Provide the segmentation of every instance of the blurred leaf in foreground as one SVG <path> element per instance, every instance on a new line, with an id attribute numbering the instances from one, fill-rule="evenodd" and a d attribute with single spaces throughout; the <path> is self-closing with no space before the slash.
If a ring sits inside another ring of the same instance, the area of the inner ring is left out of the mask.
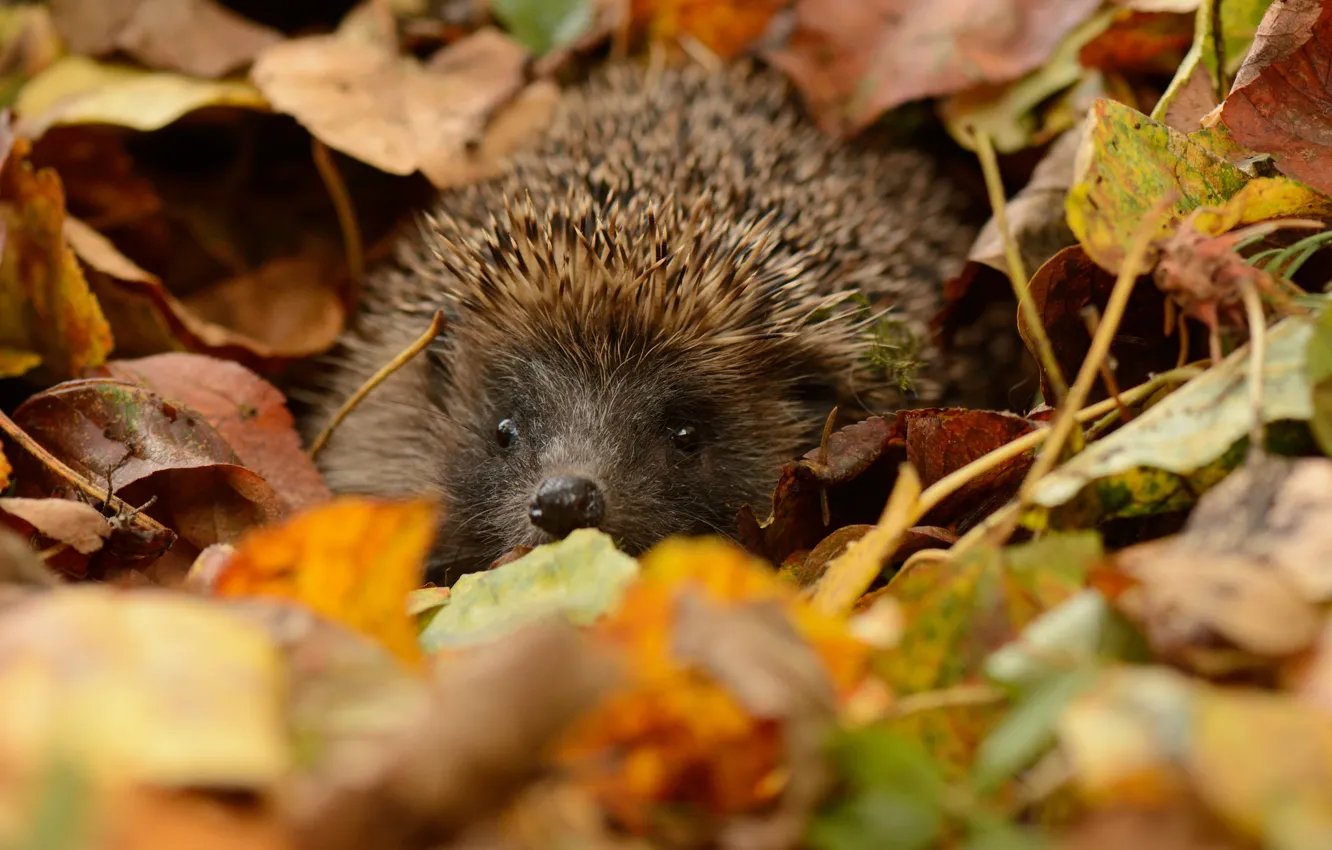
<path id="1" fill-rule="evenodd" d="M 344 497 L 306 511 L 279 525 L 250 531 L 236 545 L 236 552 L 221 570 L 212 591 L 222 597 L 277 597 L 296 600 L 323 616 L 375 638 L 406 663 L 417 664 L 422 658 L 414 625 L 407 612 L 408 593 L 420 585 L 426 554 L 434 535 L 437 506 L 429 501 L 379 502 L 360 498 Z"/>
<path id="2" fill-rule="evenodd" d="M 27 792 L 0 794 L 0 822 L 15 822 L 13 811 L 2 811 L 31 798 L 54 751 L 84 773 L 100 800 L 142 784 L 160 787 L 224 787 L 266 796 L 274 792 L 292 764 L 282 719 L 280 662 L 265 633 L 205 600 L 154 590 L 123 593 L 96 586 L 58 588 L 5 610 L 0 628 L 0 787 Z"/>
<path id="3" fill-rule="evenodd" d="M 852 637 L 844 621 L 826 618 L 798 598 L 794 587 L 730 542 L 711 539 L 674 539 L 661 543 L 642 558 L 642 577 L 628 587 L 621 605 L 593 629 L 598 641 L 620 653 L 630 680 L 580 723 L 561 750 L 561 760 L 575 769 L 606 807 L 633 829 L 646 830 L 665 806 L 715 817 L 756 812 L 775 804 L 789 808 L 797 821 L 822 793 L 824 770 L 822 740 L 833 718 L 837 699 L 855 692 L 866 674 L 869 648 Z"/>

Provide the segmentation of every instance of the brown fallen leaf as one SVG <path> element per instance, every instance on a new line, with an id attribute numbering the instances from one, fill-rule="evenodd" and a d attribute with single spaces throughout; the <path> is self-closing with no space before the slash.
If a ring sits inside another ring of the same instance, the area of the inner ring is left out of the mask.
<path id="1" fill-rule="evenodd" d="M 785 564 L 792 553 L 811 550 L 831 533 L 847 525 L 872 525 L 877 521 L 891 491 L 899 464 L 908 459 L 920 471 L 922 486 L 927 486 L 992 450 L 1028 432 L 1035 426 L 1024 418 L 996 411 L 929 408 L 903 411 L 891 417 L 872 417 L 832 433 L 825 462 L 817 448 L 785 466 L 774 492 L 771 516 L 762 522 L 748 506 L 739 514 L 739 538 L 746 547 L 775 564 Z M 1031 452 L 971 480 L 930 511 L 921 524 L 956 531 L 1011 495 L 1031 461 Z M 902 557 L 930 544 L 917 540 Z M 824 524 L 823 505 L 826 496 L 829 523 Z"/>
<path id="2" fill-rule="evenodd" d="M 508 153 L 537 134 L 550 117 L 558 91 L 549 81 L 527 82 L 527 51 L 497 30 L 488 27 L 440 51 L 424 65 L 378 44 L 334 34 L 297 39 L 272 46 L 258 58 L 250 76 L 276 109 L 292 115 L 325 144 L 390 173 L 404 175 L 420 171 L 441 189 L 491 175 Z"/>
<path id="3" fill-rule="evenodd" d="M 288 506 L 258 474 L 244 467 L 223 437 L 197 412 L 171 403 L 135 384 L 109 379 L 85 379 L 67 382 L 32 396 L 14 412 L 14 421 L 39 444 L 89 481 L 106 482 L 115 492 L 173 530 L 198 550 L 217 542 L 231 542 L 252 525 L 273 521 L 284 515 Z M 24 463 L 20 496 L 41 497 L 68 491 L 68 485 L 30 459 Z M 195 555 L 177 545 L 181 577 Z"/>
<path id="4" fill-rule="evenodd" d="M 310 258 L 294 257 L 272 260 L 253 272 L 213 286 L 199 294 L 181 300 L 185 308 L 210 326 L 223 330 L 220 334 L 213 330 L 202 338 L 218 347 L 235 338 L 249 339 L 256 352 L 272 356 L 301 356 L 322 352 L 331 346 L 343 329 L 345 318 L 335 264 Z"/>
<path id="5" fill-rule="evenodd" d="M 1116 278 L 1091 260 L 1080 245 L 1063 248 L 1036 270 L 1030 283 L 1029 291 L 1057 361 L 1066 377 L 1076 375 L 1090 348 L 1092 336 L 1084 311 L 1092 307 L 1098 320 L 1108 303 Z M 1173 368 L 1179 357 L 1179 338 L 1177 329 L 1167 338 L 1164 324 L 1166 300 L 1160 289 L 1141 278 L 1133 289 L 1124 316 L 1111 344 L 1109 363 L 1119 388 L 1129 388 L 1147 380 L 1149 376 Z M 1202 333 L 1190 335 L 1190 358 L 1204 355 L 1206 348 Z M 1017 326 L 1031 352 L 1036 350 L 1029 325 L 1019 313 Z M 1089 401 L 1097 401 L 1110 395 L 1103 381 L 1098 381 L 1089 397 Z M 1046 399 L 1055 398 L 1048 377 L 1041 369 L 1041 389 Z"/>
<path id="6" fill-rule="evenodd" d="M 24 139 L 14 139 L 7 111 L 0 114 L 0 231 L 4 232 L 0 260 L 0 355 L 8 351 L 29 355 L 16 364 L 13 356 L 0 356 L 1 365 L 10 366 L 0 377 L 22 374 L 39 364 L 45 378 L 56 380 L 69 377 L 103 362 L 113 344 L 111 330 L 62 233 L 65 209 L 60 177 L 50 169 L 35 170 L 26 158 L 31 148 Z"/>
<path id="7" fill-rule="evenodd" d="M 264 49 L 282 40 L 281 34 L 271 28 L 257 24 L 210 0 L 52 0 L 52 14 L 55 25 L 70 51 L 77 54 L 99 56 L 122 50 L 149 67 L 178 71 L 191 75 L 211 78 L 220 77 L 247 65 Z"/>
<path id="8" fill-rule="evenodd" d="M 101 513 L 87 503 L 63 499 L 0 498 L 0 511 L 23 521 L 50 539 L 69 545 L 82 554 L 90 554 L 100 549 L 113 530 L 111 525 Z"/>
<path id="9" fill-rule="evenodd" d="M 825 131 L 847 136 L 870 124 L 885 110 L 913 100 L 955 92 L 978 84 L 1006 82 L 1042 65 L 1062 38 L 1099 8 L 1099 0 L 943 0 L 926 4 L 905 0 L 800 0 L 796 5 L 797 27 L 786 46 L 768 53 L 768 59 L 791 76 Z"/>
<path id="10" fill-rule="evenodd" d="M 1316 604 L 1332 599 L 1332 460 L 1320 458 L 1287 459 L 1264 454 L 1255 456 L 1201 498 L 1180 535 L 1130 547 L 1115 557 L 1117 567 L 1140 583 L 1117 598 L 1118 604 L 1143 625 L 1147 638 L 1160 653 L 1211 672 L 1251 663 L 1239 653 L 1263 659 L 1292 655 L 1314 645 L 1324 622 Z"/>
<path id="11" fill-rule="evenodd" d="M 1332 104 L 1332 95 L 1326 70 L 1332 58 L 1332 8 L 1318 0 L 1287 0 L 1270 5 L 1257 31 L 1252 47 L 1221 110 L 1221 119 L 1237 143 L 1272 155 L 1278 167 L 1286 174 L 1324 192 L 1332 192 Z"/>
<path id="12" fill-rule="evenodd" d="M 168 293 L 160 279 L 123 256 L 110 241 L 77 219 L 68 218 L 64 230 L 71 246 L 88 268 L 90 283 L 118 335 L 117 353 L 123 357 L 145 356 L 182 348 L 240 362 L 255 369 L 274 368 L 287 360 L 321 353 L 332 345 L 343 327 L 345 316 L 339 294 L 343 271 L 331 264 L 308 258 L 276 259 L 252 273 L 229 281 L 191 299 L 191 304 L 222 322 L 234 322 L 236 327 L 228 327 L 195 314 L 195 309 Z"/>
<path id="13" fill-rule="evenodd" d="M 318 471 L 301 446 L 293 418 L 280 391 L 240 364 L 195 354 L 169 353 L 133 360 L 112 360 L 105 367 L 111 377 L 133 381 L 168 399 L 178 401 L 201 414 L 230 445 L 244 465 L 259 473 L 295 510 L 327 500 L 331 494 Z"/>

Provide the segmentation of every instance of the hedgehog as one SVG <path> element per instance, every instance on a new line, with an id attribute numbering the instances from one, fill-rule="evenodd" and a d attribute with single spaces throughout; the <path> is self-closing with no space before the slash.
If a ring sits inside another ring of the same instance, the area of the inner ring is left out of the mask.
<path id="1" fill-rule="evenodd" d="M 569 91 L 541 141 L 511 159 L 499 177 L 444 192 L 391 260 L 370 274 L 356 321 L 341 341 L 309 421 L 320 424 L 357 387 L 423 331 L 430 315 L 442 309 L 445 327 L 426 349 L 373 392 L 340 425 L 318 460 L 333 491 L 388 496 L 434 494 L 445 506 L 427 576 L 445 586 L 516 548 L 558 540 L 577 528 L 598 527 L 631 555 L 672 534 L 735 534 L 737 511 L 748 504 L 764 516 L 782 465 L 814 447 L 833 409 L 866 413 L 945 399 L 950 381 L 927 330 L 941 302 L 942 282 L 957 272 L 976 230 L 970 198 L 929 153 L 903 146 L 837 143 L 807 119 L 784 77 L 752 60 L 718 71 L 679 66 L 654 75 L 628 62 L 606 64 Z M 910 383 L 899 366 L 906 360 L 921 364 Z"/>

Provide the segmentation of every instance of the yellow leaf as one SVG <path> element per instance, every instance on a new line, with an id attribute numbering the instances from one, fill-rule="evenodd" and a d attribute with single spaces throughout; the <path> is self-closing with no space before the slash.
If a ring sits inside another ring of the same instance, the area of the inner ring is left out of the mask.
<path id="1" fill-rule="evenodd" d="M 345 496 L 307 511 L 280 525 L 250 531 L 236 543 L 236 552 L 221 570 L 213 590 L 218 595 L 228 597 L 279 597 L 300 602 L 319 614 L 375 639 L 411 665 L 419 663 L 424 656 L 417 642 L 417 631 L 408 611 L 408 595 L 420 585 L 425 558 L 433 538 L 438 506 L 427 500 L 388 502 Z"/>
<path id="2" fill-rule="evenodd" d="M 255 87 L 248 82 L 203 80 L 172 73 L 149 71 L 100 63 L 83 56 L 66 56 L 28 82 L 18 95 L 14 110 L 21 116 L 19 127 L 21 134 L 36 139 L 53 125 L 110 124 L 145 131 L 159 129 L 200 108 L 214 106 L 230 106 L 267 111 L 267 102 Z"/>
<path id="3" fill-rule="evenodd" d="M 15 377 L 22 375 L 35 368 L 42 362 L 41 356 L 33 352 L 4 348 L 0 348 L 0 378 Z"/>
<path id="4" fill-rule="evenodd" d="M 0 491 L 8 486 L 12 472 L 12 467 L 7 460 L 2 450 L 0 450 Z"/>

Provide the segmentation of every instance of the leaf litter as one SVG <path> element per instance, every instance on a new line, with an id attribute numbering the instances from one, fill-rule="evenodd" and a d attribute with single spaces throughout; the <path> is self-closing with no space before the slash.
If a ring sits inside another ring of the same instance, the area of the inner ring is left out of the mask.
<path id="1" fill-rule="evenodd" d="M 1323 106 L 1327 12 L 1317 4 L 1260 0 L 897 4 L 677 2 L 488 3 L 488 17 L 406 2 L 360 4 L 341 23 L 208 0 L 63 1 L 0 14 L 0 179 L 0 637 L 0 844 L 45 848 L 144 845 L 290 848 L 492 846 L 960 847 L 1323 847 L 1332 837 L 1332 683 L 1329 554 L 1332 334 L 1327 298 L 1332 120 Z M 635 559 L 597 530 L 510 554 L 445 588 L 422 586 L 439 505 L 329 494 L 279 388 L 331 348 L 350 320 L 360 268 L 379 260 L 432 190 L 483 180 L 550 121 L 564 79 L 606 44 L 649 61 L 725 62 L 756 51 L 785 71 L 824 130 L 841 136 L 924 121 L 987 158 L 1012 197 L 978 237 L 953 299 L 980 273 L 1011 274 L 1036 310 L 1010 319 L 1039 363 L 1040 390 L 1011 410 L 907 409 L 836 428 L 782 470 L 771 502 L 739 511 L 732 540 L 669 540 Z M 51 844 L 52 810 L 74 838 Z"/>

